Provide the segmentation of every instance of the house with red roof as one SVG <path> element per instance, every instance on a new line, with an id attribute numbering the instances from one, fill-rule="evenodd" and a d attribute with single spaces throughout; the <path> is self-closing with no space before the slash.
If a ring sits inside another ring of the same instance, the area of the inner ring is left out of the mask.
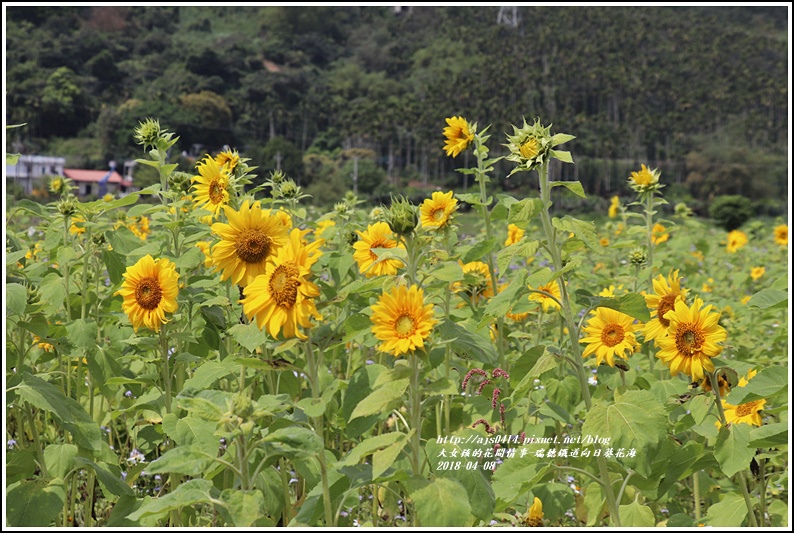
<path id="1" fill-rule="evenodd" d="M 72 169 L 64 168 L 63 173 L 64 177 L 68 178 L 77 189 L 75 192 L 76 196 L 83 197 L 92 195 L 99 196 L 109 193 L 115 195 L 124 195 L 138 190 L 133 184 L 132 179 L 122 177 L 117 171 Z"/>

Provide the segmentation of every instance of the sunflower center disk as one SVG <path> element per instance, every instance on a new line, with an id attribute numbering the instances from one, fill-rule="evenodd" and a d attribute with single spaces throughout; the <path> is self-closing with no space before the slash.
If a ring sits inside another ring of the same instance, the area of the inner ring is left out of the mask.
<path id="1" fill-rule="evenodd" d="M 676 347 L 678 352 L 686 355 L 693 356 L 695 352 L 700 351 L 702 345 L 704 341 L 704 335 L 699 331 L 691 326 L 680 329 L 679 330 L 676 335 Z"/>
<path id="2" fill-rule="evenodd" d="M 162 291 L 156 278 L 144 278 L 137 286 L 135 290 L 135 299 L 139 306 L 147 310 L 153 310 L 157 307 L 162 298 Z"/>
<path id="3" fill-rule="evenodd" d="M 622 326 L 616 324 L 612 324 L 606 326 L 602 331 L 601 337 L 602 343 L 609 347 L 612 347 L 622 342 L 625 336 L 624 330 Z"/>
<path id="4" fill-rule="evenodd" d="M 758 402 L 756 401 L 740 404 L 736 409 L 736 415 L 740 417 L 745 416 L 752 414 L 754 409 Z"/>
<path id="5" fill-rule="evenodd" d="M 669 320 L 665 319 L 664 316 L 667 312 L 673 309 L 675 304 L 676 296 L 672 294 L 662 297 L 658 306 L 657 316 L 661 325 L 666 328 L 668 328 L 670 324 Z"/>
<path id="6" fill-rule="evenodd" d="M 297 278 L 299 275 L 299 270 L 292 264 L 286 263 L 276 268 L 271 276 L 269 285 L 271 294 L 273 298 L 279 305 L 289 307 L 295 304 L 297 297 L 297 293 L 300 282 Z"/>
<path id="7" fill-rule="evenodd" d="M 443 220 L 445 216 L 445 212 L 443 208 L 439 208 L 439 209 L 434 210 L 432 214 L 432 219 L 437 222 L 439 222 Z"/>
<path id="8" fill-rule="evenodd" d="M 236 240 L 235 249 L 238 257 L 242 260 L 249 263 L 259 263 L 269 255 L 272 240 L 259 229 L 246 229 L 240 233 Z"/>
<path id="9" fill-rule="evenodd" d="M 211 182 L 209 186 L 208 196 L 213 204 L 223 203 L 223 194 L 224 188 L 217 179 Z"/>
<path id="10" fill-rule="evenodd" d="M 394 329 L 396 333 L 399 337 L 404 338 L 408 337 L 414 334 L 416 328 L 414 319 L 407 315 L 402 315 L 396 320 L 394 325 Z"/>

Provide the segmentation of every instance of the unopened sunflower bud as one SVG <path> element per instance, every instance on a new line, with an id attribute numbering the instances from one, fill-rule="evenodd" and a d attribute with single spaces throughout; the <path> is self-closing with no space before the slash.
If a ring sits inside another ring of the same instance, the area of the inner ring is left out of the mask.
<path id="1" fill-rule="evenodd" d="M 674 209 L 675 215 L 686 218 L 693 215 L 693 211 L 683 202 L 680 202 L 676 204 Z"/>
<path id="2" fill-rule="evenodd" d="M 280 184 L 279 189 L 279 195 L 283 198 L 289 199 L 293 198 L 297 198 L 301 192 L 301 188 L 291 179 L 286 179 Z"/>
<path id="3" fill-rule="evenodd" d="M 57 203 L 57 208 L 60 213 L 65 216 L 70 216 L 74 215 L 77 211 L 77 205 L 75 201 L 71 198 L 67 198 L 62 200 Z"/>
<path id="4" fill-rule="evenodd" d="M 185 194 L 189 192 L 192 184 L 193 175 L 179 171 L 175 171 L 168 177 L 168 185 L 170 190 L 180 192 Z"/>
<path id="5" fill-rule="evenodd" d="M 58 176 L 51 178 L 49 185 L 49 190 L 53 193 L 58 195 L 62 195 L 63 193 L 68 191 L 68 179 Z"/>
<path id="6" fill-rule="evenodd" d="M 38 302 L 40 297 L 40 293 L 38 288 L 32 285 L 24 284 L 26 292 L 26 299 L 28 304 L 34 304 Z"/>
<path id="7" fill-rule="evenodd" d="M 281 184 L 286 178 L 286 176 L 283 171 L 279 169 L 279 170 L 272 171 L 270 175 L 269 180 L 272 184 L 277 186 Z"/>
<path id="8" fill-rule="evenodd" d="M 134 137 L 137 143 L 144 146 L 144 150 L 149 146 L 156 147 L 156 141 L 159 139 L 162 132 L 159 121 L 152 118 L 148 118 L 143 122 L 139 122 L 139 126 L 134 129 Z"/>
<path id="9" fill-rule="evenodd" d="M 369 216 L 371 222 L 385 221 L 386 213 L 382 207 L 378 206 L 379 207 L 375 207 L 370 211 Z"/>
<path id="10" fill-rule="evenodd" d="M 630 263 L 637 266 L 643 266 L 647 261 L 647 255 L 646 251 L 642 248 L 636 248 L 630 252 L 628 258 Z"/>
<path id="11" fill-rule="evenodd" d="M 386 216 L 388 225 L 392 231 L 396 234 L 404 236 L 409 235 L 414 232 L 419 220 L 416 209 L 408 200 L 403 197 L 397 199 L 392 201 L 392 204 Z"/>

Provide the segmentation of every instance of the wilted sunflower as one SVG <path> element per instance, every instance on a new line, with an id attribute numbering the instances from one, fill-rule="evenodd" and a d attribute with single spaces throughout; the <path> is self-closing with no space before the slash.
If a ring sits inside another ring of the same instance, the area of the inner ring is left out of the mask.
<path id="1" fill-rule="evenodd" d="M 561 309 L 560 305 L 552 298 L 545 294 L 541 294 L 537 292 L 531 292 L 528 298 L 531 301 L 536 301 L 541 303 L 544 312 L 549 312 L 550 309 L 554 309 L 558 310 Z M 556 281 L 552 281 L 543 285 L 542 285 L 536 289 L 530 286 L 530 290 L 536 290 L 551 294 L 559 300 L 561 299 L 561 294 L 559 286 Z"/>
<path id="2" fill-rule="evenodd" d="M 444 149 L 448 157 L 455 157 L 467 148 L 474 138 L 474 128 L 462 117 L 454 116 L 446 119 L 448 126 L 444 128 L 443 133 L 446 138 Z"/>
<path id="3" fill-rule="evenodd" d="M 523 522 L 526 527 L 543 527 L 543 522 L 542 501 L 537 497 L 535 497 L 532 505 L 528 509 L 526 513 L 523 517 Z"/>
<path id="4" fill-rule="evenodd" d="M 243 310 L 250 320 L 255 319 L 260 330 L 265 329 L 275 339 L 281 331 L 285 338 L 307 338 L 297 326 L 308 328 L 312 327 L 310 316 L 321 321 L 322 317 L 318 312 L 312 299 L 320 294 L 319 288 L 309 280 L 312 266 L 323 253 L 319 250 L 324 241 L 320 239 L 308 245 L 302 244 L 302 231 L 296 228 L 291 231 L 288 244 L 279 248 L 275 256 L 268 260 L 265 273 L 246 286 L 243 292 L 245 298 L 239 302 L 243 304 Z"/>
<path id="5" fill-rule="evenodd" d="M 194 199 L 195 203 L 200 207 L 209 211 L 214 215 L 218 214 L 222 206 L 228 204 L 230 198 L 228 190 L 230 186 L 229 173 L 228 168 L 220 166 L 217 161 L 207 154 L 204 159 L 196 165 L 200 175 L 193 177 Z"/>
<path id="6" fill-rule="evenodd" d="M 236 167 L 240 164 L 241 160 L 237 150 L 227 149 L 216 155 L 214 159 L 217 165 L 222 168 L 225 166 L 229 174 L 233 173 Z"/>
<path id="7" fill-rule="evenodd" d="M 609 308 L 599 307 L 593 311 L 594 316 L 589 319 L 588 325 L 583 328 L 587 336 L 579 341 L 588 344 L 581 356 L 586 357 L 595 353 L 597 358 L 596 365 L 600 365 L 604 361 L 611 367 L 615 367 L 615 355 L 626 359 L 634 352 L 634 348 L 639 345 L 635 338 L 634 331 L 640 328 L 642 324 L 634 324 L 634 319 L 630 316 Z"/>
<path id="8" fill-rule="evenodd" d="M 728 233 L 727 240 L 726 251 L 730 253 L 734 253 L 744 246 L 748 243 L 748 239 L 745 233 L 739 230 L 734 230 Z"/>
<path id="9" fill-rule="evenodd" d="M 681 280 L 678 274 L 680 270 L 673 270 L 666 279 L 662 274 L 653 280 L 653 293 L 645 295 L 646 306 L 650 309 L 651 320 L 645 324 L 644 333 L 646 341 L 662 338 L 666 335 L 670 323 L 665 317 L 666 313 L 674 308 L 676 302 L 685 300 L 688 291 L 681 288 Z"/>
<path id="10" fill-rule="evenodd" d="M 133 267 L 128 267 L 123 275 L 125 279 L 121 287 L 114 295 L 119 295 L 123 296 L 122 310 L 126 313 L 136 332 L 142 326 L 155 331 L 159 331 L 160 325 L 166 323 L 165 313 L 174 313 L 177 309 L 177 301 L 179 275 L 174 264 L 166 258 L 154 260 L 150 254 L 142 258 Z"/>
<path id="11" fill-rule="evenodd" d="M 458 201 L 453 196 L 453 191 L 447 193 L 437 192 L 432 193 L 431 198 L 424 200 L 420 207 L 420 220 L 423 228 L 441 228 L 448 225 L 452 214 L 458 207 Z"/>
<path id="12" fill-rule="evenodd" d="M 222 270 L 221 281 L 230 278 L 233 283 L 245 286 L 252 282 L 257 276 L 265 273 L 267 259 L 274 255 L 279 248 L 288 242 L 288 231 L 279 218 L 262 211 L 259 201 L 249 205 L 249 200 L 245 200 L 238 212 L 228 206 L 222 206 L 229 223 L 216 223 L 211 226 L 212 232 L 222 238 L 212 248 L 212 261 L 217 270 Z"/>
<path id="13" fill-rule="evenodd" d="M 749 425 L 762 426 L 762 421 L 761 416 L 758 412 L 762 410 L 766 403 L 766 399 L 761 399 L 744 403 L 737 406 L 727 403 L 723 398 L 722 404 L 727 424 L 734 424 L 744 423 Z M 742 376 L 739 380 L 737 387 L 745 387 L 749 382 L 758 372 L 754 370 L 750 370 L 746 378 Z M 716 422 L 717 427 L 721 426 L 720 420 Z"/>
<path id="14" fill-rule="evenodd" d="M 788 225 L 779 225 L 774 228 L 774 241 L 779 245 L 784 246 L 788 246 Z"/>
<path id="15" fill-rule="evenodd" d="M 390 292 L 381 295 L 377 303 L 371 306 L 372 311 L 371 320 L 374 325 L 372 329 L 374 336 L 383 342 L 378 346 L 378 350 L 397 356 L 424 347 L 424 341 L 430 334 L 432 328 L 437 322 L 433 317 L 433 304 L 424 304 L 423 290 L 414 285 L 409 288 L 403 285 L 394 287 Z"/>
<path id="16" fill-rule="evenodd" d="M 395 275 L 398 269 L 404 265 L 400 259 L 386 259 L 376 263 L 378 256 L 371 250 L 377 248 L 401 248 L 405 246 L 395 240 L 394 235 L 386 222 L 377 222 L 368 226 L 366 232 L 356 231 L 360 239 L 353 244 L 355 251 L 353 257 L 358 264 L 361 273 L 368 277 L 384 275 Z"/>
<path id="17" fill-rule="evenodd" d="M 504 244 L 505 246 L 509 246 L 518 242 L 522 239 L 525 234 L 525 231 L 514 224 L 508 224 L 508 236 Z"/>
<path id="18" fill-rule="evenodd" d="M 688 375 L 694 380 L 703 380 L 705 372 L 712 372 L 714 368 L 711 358 L 720 354 L 724 347 L 717 345 L 727 339 L 727 331 L 718 324 L 720 313 L 711 313 L 712 305 L 703 307 L 704 303 L 700 298 L 696 298 L 691 308 L 682 300 L 676 301 L 672 310 L 666 312 L 664 316 L 669 322 L 668 335 L 655 340 L 660 349 L 657 355 L 670 369 L 672 376 L 681 372 Z"/>

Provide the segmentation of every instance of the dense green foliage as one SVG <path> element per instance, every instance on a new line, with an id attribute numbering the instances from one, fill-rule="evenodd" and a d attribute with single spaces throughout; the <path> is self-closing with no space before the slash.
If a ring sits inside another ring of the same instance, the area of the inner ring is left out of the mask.
<path id="1" fill-rule="evenodd" d="M 8 7 L 7 12 L 7 122 L 29 124 L 8 134 L 13 151 L 71 156 L 67 139 L 81 138 L 79 154 L 94 153 L 92 160 L 79 163 L 103 168 L 108 159 L 130 158 L 136 151 L 127 134 L 139 120 L 153 115 L 181 135 L 178 149 L 196 157 L 230 143 L 260 167 L 260 177 L 276 166 L 271 143 L 279 136 L 302 154 L 328 155 L 336 172 L 342 172 L 341 149 L 364 148 L 377 154 L 373 161 L 384 170 L 382 188 L 398 190 L 411 181 L 455 187 L 466 186 L 453 170 L 468 163 L 443 156 L 441 132 L 446 116 L 476 117 L 496 133 L 509 131 L 514 117 L 543 115 L 561 131 L 576 130 L 579 137 L 569 145 L 578 163 L 567 168 L 552 167 L 553 178 L 579 179 L 592 197 L 627 192 L 624 179 L 644 161 L 681 185 L 681 198 L 692 195 L 696 211 L 717 194 L 737 194 L 780 202 L 787 188 L 787 35 L 785 7 L 518 7 L 519 27 L 497 24 L 498 7 L 415 7 L 396 13 L 394 7 L 114 7 Z M 518 175 L 501 185 L 510 192 L 527 192 L 530 175 Z M 305 164 L 297 180 L 308 184 L 315 169 Z"/>
<path id="2" fill-rule="evenodd" d="M 751 203 L 746 197 L 735 195 L 726 195 L 716 198 L 709 208 L 709 215 L 718 225 L 727 231 L 731 231 L 737 229 L 749 219 L 751 218 L 753 213 Z"/>

